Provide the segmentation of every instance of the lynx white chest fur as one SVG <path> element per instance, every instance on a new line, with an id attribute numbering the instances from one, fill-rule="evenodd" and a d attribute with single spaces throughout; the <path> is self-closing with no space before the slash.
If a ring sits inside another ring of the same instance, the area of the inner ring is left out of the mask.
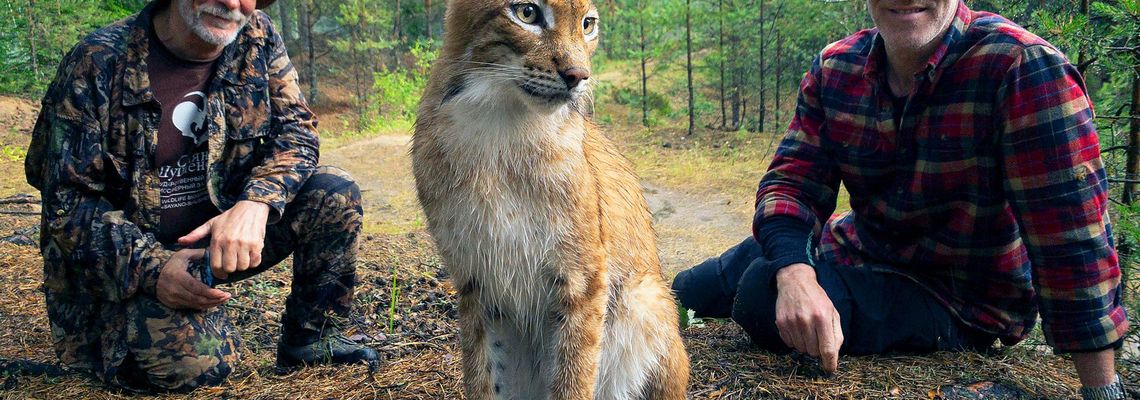
<path id="1" fill-rule="evenodd" d="M 600 26 L 596 8 L 586 0 L 451 0 L 448 5 L 444 46 L 420 105 L 412 151 L 417 190 L 431 232 L 458 288 L 464 387 L 468 399 L 684 399 L 689 373 L 688 360 L 679 335 L 675 307 L 660 270 L 655 240 L 646 203 L 628 163 L 587 117 L 590 101 L 590 56 L 596 47 Z"/>

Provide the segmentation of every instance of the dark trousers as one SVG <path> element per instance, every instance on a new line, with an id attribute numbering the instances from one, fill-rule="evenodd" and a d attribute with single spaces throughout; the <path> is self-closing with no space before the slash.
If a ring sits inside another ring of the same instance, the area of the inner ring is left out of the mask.
<path id="1" fill-rule="evenodd" d="M 981 350 L 990 346 L 997 336 L 974 329 L 961 322 L 927 290 L 906 275 L 869 269 L 818 263 L 815 267 L 818 282 L 839 312 L 844 338 L 840 353 L 857 355 L 893 352 L 925 352 L 941 350 Z M 780 338 L 775 323 L 775 273 L 783 266 L 769 264 L 755 240 L 750 237 L 722 254 L 679 274 L 672 285 L 683 305 L 697 312 L 698 316 L 730 317 L 744 329 L 754 343 L 770 351 L 784 352 L 790 350 Z"/>
<path id="2" fill-rule="evenodd" d="M 359 188 L 343 170 L 322 166 L 308 179 L 292 202 L 288 203 L 280 220 L 267 226 L 261 264 L 257 268 L 230 275 L 228 282 L 244 279 L 268 270 L 292 254 L 293 281 L 282 319 L 282 340 L 294 344 L 306 344 L 317 339 L 324 330 L 337 325 L 337 320 L 348 317 L 353 296 L 358 235 L 362 224 L 362 213 Z M 128 302 L 128 356 L 111 381 L 128 388 L 183 391 L 223 383 L 238 361 L 239 336 L 228 317 L 225 305 L 205 311 L 170 309 L 150 295 L 137 295 Z"/>
<path id="3" fill-rule="evenodd" d="M 306 182 L 292 202 L 288 203 L 280 221 L 266 226 L 266 237 L 262 253 L 262 262 L 257 268 L 232 274 L 218 283 L 234 282 L 259 274 L 277 265 L 292 254 L 292 281 L 290 295 L 286 298 L 285 311 L 282 317 L 282 339 L 291 344 L 308 344 L 319 338 L 322 331 L 348 316 L 353 298 L 357 252 L 357 240 L 362 224 L 363 213 L 359 188 L 345 171 L 331 167 L 321 167 Z"/>

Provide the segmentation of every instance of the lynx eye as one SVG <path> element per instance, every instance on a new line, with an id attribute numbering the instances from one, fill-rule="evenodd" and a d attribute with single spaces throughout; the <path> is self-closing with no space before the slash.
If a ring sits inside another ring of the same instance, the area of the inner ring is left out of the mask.
<path id="1" fill-rule="evenodd" d="M 583 20 L 583 29 L 584 33 L 588 36 L 594 34 L 596 30 L 597 22 L 597 17 L 588 17 Z"/>
<path id="2" fill-rule="evenodd" d="M 512 6 L 512 9 L 516 17 L 523 23 L 538 25 L 541 21 L 541 11 L 537 5 L 530 3 L 524 3 L 522 4 L 517 4 Z"/>

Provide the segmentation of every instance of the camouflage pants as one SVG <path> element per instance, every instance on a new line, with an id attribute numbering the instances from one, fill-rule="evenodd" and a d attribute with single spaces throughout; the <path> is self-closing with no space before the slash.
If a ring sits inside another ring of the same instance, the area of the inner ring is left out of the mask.
<path id="1" fill-rule="evenodd" d="M 316 339 L 339 318 L 346 318 L 350 310 L 354 289 L 357 239 L 363 221 L 359 189 L 348 174 L 336 168 L 321 167 L 304 185 L 293 201 L 287 205 L 281 220 L 267 226 L 261 267 L 230 275 L 230 282 L 244 279 L 271 268 L 289 255 L 293 254 L 293 280 L 282 321 L 282 340 L 296 344 L 306 344 Z M 138 295 L 128 305 L 128 356 L 111 382 L 127 387 L 182 391 L 205 385 L 216 385 L 223 382 L 237 363 L 240 337 L 226 315 L 225 305 L 203 312 L 169 309 L 150 295 Z"/>

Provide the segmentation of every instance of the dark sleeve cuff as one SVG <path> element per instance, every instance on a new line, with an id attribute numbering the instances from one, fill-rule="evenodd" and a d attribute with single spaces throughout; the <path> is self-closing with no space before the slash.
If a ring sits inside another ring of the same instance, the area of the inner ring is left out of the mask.
<path id="1" fill-rule="evenodd" d="M 802 263 L 814 266 L 810 253 L 810 239 L 812 228 L 808 223 L 795 218 L 783 216 L 774 216 L 765 219 L 759 226 L 754 227 L 754 235 L 764 252 L 764 256 L 778 269 L 796 263 Z"/>
<path id="2" fill-rule="evenodd" d="M 247 185 L 245 191 L 238 199 L 238 201 L 246 200 L 260 202 L 269 206 L 270 212 L 267 221 L 270 224 L 277 223 L 283 214 L 286 203 L 286 196 L 283 188 L 279 185 L 266 181 L 251 180 Z"/>
<path id="3" fill-rule="evenodd" d="M 175 251 L 167 250 L 160 245 L 156 245 L 154 249 L 148 254 L 146 260 L 142 263 L 140 277 L 139 286 L 142 292 L 156 297 L 156 287 L 159 276 L 163 267 L 172 256 Z"/>

